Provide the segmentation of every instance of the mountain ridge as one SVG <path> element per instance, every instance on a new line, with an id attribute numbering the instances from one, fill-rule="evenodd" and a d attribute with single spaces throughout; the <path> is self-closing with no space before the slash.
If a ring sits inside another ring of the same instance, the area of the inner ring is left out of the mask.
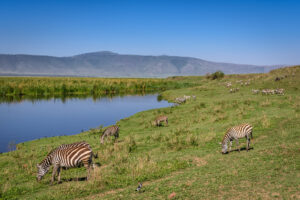
<path id="1" fill-rule="evenodd" d="M 269 72 L 270 70 L 286 66 L 284 65 L 255 65 L 230 63 L 214 62 L 192 57 L 161 55 L 157 56 L 149 55 L 141 55 L 121 54 L 109 51 L 97 51 L 70 56 L 58 57 L 54 56 L 40 55 L 16 54 L 0 54 L 0 75 L 5 76 L 21 75 L 28 76 L 32 75 L 41 76 L 80 76 L 103 77 L 158 77 L 177 76 L 198 75 L 202 75 L 220 70 L 227 74 L 261 73 Z"/>

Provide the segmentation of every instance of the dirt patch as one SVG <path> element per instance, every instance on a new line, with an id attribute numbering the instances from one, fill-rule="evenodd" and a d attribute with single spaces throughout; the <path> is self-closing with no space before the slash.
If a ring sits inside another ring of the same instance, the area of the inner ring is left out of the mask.
<path id="1" fill-rule="evenodd" d="M 207 161 L 205 159 L 198 157 L 194 157 L 193 162 L 196 166 L 200 167 L 201 166 L 207 165 Z"/>
<path id="2" fill-rule="evenodd" d="M 300 199 L 300 192 L 295 193 L 297 194 L 293 194 L 289 197 L 292 199 Z"/>
<path id="3" fill-rule="evenodd" d="M 90 199 L 88 200 L 93 199 L 99 199 L 101 197 L 108 195 L 115 194 L 124 190 L 126 188 L 119 188 L 121 189 L 112 190 L 105 192 L 94 195 L 89 196 L 82 198 L 79 199 Z"/>

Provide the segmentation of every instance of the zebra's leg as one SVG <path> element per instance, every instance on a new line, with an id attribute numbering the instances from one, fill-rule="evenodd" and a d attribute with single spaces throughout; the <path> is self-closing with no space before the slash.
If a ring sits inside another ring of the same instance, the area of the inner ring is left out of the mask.
<path id="1" fill-rule="evenodd" d="M 61 178 L 61 167 L 59 166 L 57 170 L 58 174 L 58 181 L 60 184 Z"/>
<path id="2" fill-rule="evenodd" d="M 166 125 L 168 125 L 168 119 L 166 119 Z"/>
<path id="3" fill-rule="evenodd" d="M 118 129 L 115 135 L 115 140 L 118 140 L 119 136 L 119 129 Z"/>
<path id="4" fill-rule="evenodd" d="M 236 144 L 239 152 L 240 152 L 240 148 L 238 139 L 236 139 Z"/>
<path id="5" fill-rule="evenodd" d="M 85 166 L 85 167 L 87 171 L 87 180 L 89 180 L 91 176 L 91 168 L 89 164 Z"/>
<path id="6" fill-rule="evenodd" d="M 247 152 L 250 148 L 250 138 L 247 138 Z"/>
<path id="7" fill-rule="evenodd" d="M 104 133 L 101 137 L 100 142 L 102 145 L 104 143 L 104 139 L 105 135 Z"/>
<path id="8" fill-rule="evenodd" d="M 52 177 L 51 182 L 51 184 L 53 184 L 55 180 L 55 176 L 58 171 L 58 165 L 55 164 L 53 167 Z"/>
<path id="9" fill-rule="evenodd" d="M 84 160 L 81 162 L 83 162 L 85 169 L 86 167 L 87 173 L 87 180 L 91 179 L 90 178 L 90 169 L 91 161 L 89 160 Z"/>

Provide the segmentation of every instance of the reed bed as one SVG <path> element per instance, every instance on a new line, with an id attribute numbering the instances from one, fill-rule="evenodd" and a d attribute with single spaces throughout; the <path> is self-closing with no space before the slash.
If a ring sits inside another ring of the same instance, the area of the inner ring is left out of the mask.
<path id="1" fill-rule="evenodd" d="M 95 95 L 127 93 L 131 94 L 136 93 L 157 92 L 164 91 L 168 89 L 176 89 L 193 86 L 197 84 L 196 82 L 192 82 L 185 78 L 179 80 L 176 78 L 159 79 L 141 78 L 85 78 L 63 77 L 0 77 L 0 96 L 20 96 L 24 95 L 29 96 L 48 96 L 59 95 L 63 96 L 72 95 Z"/>

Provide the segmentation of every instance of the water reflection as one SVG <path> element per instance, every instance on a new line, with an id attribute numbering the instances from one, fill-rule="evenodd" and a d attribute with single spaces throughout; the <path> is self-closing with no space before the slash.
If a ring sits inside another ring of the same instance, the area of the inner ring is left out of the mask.
<path id="1" fill-rule="evenodd" d="M 103 98 L 109 98 L 111 99 L 115 97 L 136 96 L 143 96 L 151 94 L 156 94 L 156 92 L 150 93 L 152 92 L 146 92 L 148 93 L 142 92 L 134 92 L 130 93 L 126 92 L 128 93 L 118 93 L 112 94 L 114 93 L 106 94 L 76 94 L 60 95 L 62 94 L 54 95 L 35 95 L 31 96 L 27 95 L 17 95 L 5 96 L 0 95 L 0 104 L 3 103 L 20 103 L 24 101 L 29 101 L 33 103 L 37 101 L 42 101 L 40 100 L 49 101 L 56 100 L 54 99 L 61 100 L 63 104 L 64 103 L 69 100 L 75 98 L 80 99 L 84 99 L 91 98 L 95 101 L 99 101 Z M 161 95 L 158 95 L 157 98 L 158 101 L 161 101 L 162 99 Z"/>

